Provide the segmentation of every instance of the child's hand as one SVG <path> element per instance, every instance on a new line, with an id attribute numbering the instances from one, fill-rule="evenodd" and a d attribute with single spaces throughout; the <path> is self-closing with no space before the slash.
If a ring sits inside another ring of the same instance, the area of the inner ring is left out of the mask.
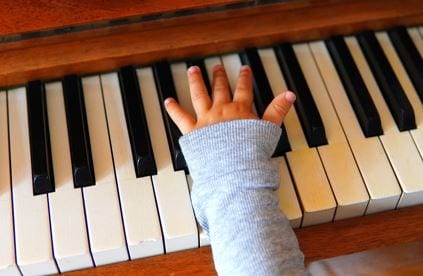
<path id="1" fill-rule="evenodd" d="M 212 100 L 209 96 L 200 71 L 199 67 L 195 66 L 190 67 L 187 72 L 191 97 L 193 105 L 197 118 L 194 118 L 179 105 L 174 99 L 170 98 L 165 100 L 165 107 L 169 115 L 184 135 L 196 129 L 220 122 L 239 119 L 259 119 L 252 109 L 253 102 L 252 73 L 248 65 L 241 68 L 236 89 L 233 94 L 233 100 L 231 96 L 225 71 L 222 65 L 216 65 L 213 70 Z M 285 116 L 295 100 L 295 94 L 289 91 L 276 96 L 264 112 L 262 119 L 273 123 L 280 126 Z"/>

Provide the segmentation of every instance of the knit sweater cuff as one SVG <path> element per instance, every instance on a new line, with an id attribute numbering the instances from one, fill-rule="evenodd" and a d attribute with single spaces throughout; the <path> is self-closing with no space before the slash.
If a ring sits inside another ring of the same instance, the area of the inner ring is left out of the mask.
<path id="1" fill-rule="evenodd" d="M 191 175 L 196 185 L 200 185 L 209 183 L 213 183 L 215 189 L 219 189 L 219 178 L 224 177 L 230 174 L 237 174 L 241 177 L 254 178 L 254 171 L 261 170 L 268 170 L 270 159 L 274 151 L 281 134 L 281 128 L 270 122 L 259 120 L 250 119 L 246 120 L 238 120 L 222 122 L 199 129 L 183 136 L 179 141 Z M 236 188 L 241 187 L 227 187 L 227 183 L 223 183 L 225 189 Z M 241 182 L 237 181 L 232 184 L 237 185 Z M 252 187 L 244 186 L 243 188 L 254 188 Z M 255 183 L 248 180 L 246 183 Z"/>

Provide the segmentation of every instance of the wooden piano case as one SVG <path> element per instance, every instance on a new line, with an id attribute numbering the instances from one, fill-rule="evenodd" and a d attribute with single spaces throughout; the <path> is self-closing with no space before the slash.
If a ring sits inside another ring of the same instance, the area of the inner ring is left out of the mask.
<path id="1" fill-rule="evenodd" d="M 163 59 L 173 60 L 236 51 L 246 47 L 272 45 L 284 41 L 302 41 L 323 38 L 336 34 L 348 34 L 367 29 L 376 30 L 398 25 L 423 25 L 423 0 L 353 0 L 316 0 L 269 1 L 227 0 L 156 1 L 152 0 L 138 1 L 121 0 L 117 1 L 39 1 L 19 0 L 0 3 L 0 87 L 11 87 L 34 79 L 50 80 L 69 74 L 87 74 L 109 71 L 124 65 L 144 65 Z M 394 244 L 423 239 L 423 205 L 295 230 L 306 257 L 306 262 Z M 74 272 L 68 274 L 114 274 L 165 275 L 215 274 L 213 266 L 210 247 L 207 247 Z"/>

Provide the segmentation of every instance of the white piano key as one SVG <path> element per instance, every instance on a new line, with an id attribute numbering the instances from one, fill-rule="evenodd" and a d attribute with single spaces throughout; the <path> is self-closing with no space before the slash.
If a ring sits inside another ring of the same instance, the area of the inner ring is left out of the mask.
<path id="1" fill-rule="evenodd" d="M 172 163 L 162 116 L 160 116 L 161 112 L 153 75 L 151 68 L 145 68 L 137 70 L 138 76 L 151 139 L 158 172 L 153 178 L 153 182 L 165 244 L 166 252 L 171 252 L 198 247 L 198 233 L 195 219 L 190 200 L 188 186 L 184 171 L 174 171 Z"/>
<path id="2" fill-rule="evenodd" d="M 376 36 L 379 42 L 401 85 L 414 111 L 417 128 L 410 131 L 414 141 L 417 146 L 421 156 L 423 157 L 423 107 L 415 89 L 404 68 L 386 32 L 377 32 Z M 423 185 L 423 182 L 420 183 Z"/>
<path id="3" fill-rule="evenodd" d="M 54 254 L 58 265 L 61 272 L 76 270 L 93 266 L 91 254 L 89 248 L 82 194 L 81 190 L 74 187 L 66 118 L 62 85 L 60 82 L 46 84 L 46 95 L 49 127 L 54 174 L 55 184 L 55 192 L 49 194 L 50 215 Z"/>
<path id="4" fill-rule="evenodd" d="M 47 195 L 33 195 L 31 166 L 27 111 L 26 92 L 25 88 L 17 88 L 8 91 L 9 123 L 11 171 L 13 195 L 13 213 L 15 229 L 15 235 L 16 257 L 19 268 L 24 275 L 30 275 L 53 274 L 58 272 L 54 259 L 50 231 L 50 224 L 48 206 Z"/>
<path id="5" fill-rule="evenodd" d="M 0 141 L 2 141 L 0 144 L 0 175 L 2 176 L 0 179 L 0 252 L 0 275 L 20 275 L 20 274 L 15 261 L 14 233 L 13 225 L 12 206 L 12 201 L 10 171 L 9 144 L 7 114 L 7 96 L 5 91 L 0 91 Z"/>
<path id="6" fill-rule="evenodd" d="M 325 129 L 328 145 L 319 146 L 317 149 L 321 158 L 338 205 L 335 216 L 335 220 L 359 216 L 363 215 L 366 209 L 369 199 L 368 193 L 361 177 L 360 173 L 338 120 L 329 98 L 324 84 L 321 78 L 320 73 L 314 61 L 310 50 L 307 44 L 298 44 L 293 47 L 305 78 L 308 84 L 322 119 Z"/>
<path id="7" fill-rule="evenodd" d="M 414 28 L 408 28 L 407 31 L 415 45 L 418 51 L 423 58 L 423 35 L 420 35 L 419 30 L 417 27 L 412 27 Z"/>
<path id="8" fill-rule="evenodd" d="M 180 103 L 181 107 L 190 113 L 195 119 L 195 112 L 193 108 L 189 90 L 189 86 L 186 73 L 187 68 L 185 63 L 176 63 L 171 65 L 172 74 L 175 84 L 176 93 Z M 204 246 L 210 244 L 208 237 L 204 231 L 197 222 L 197 226 L 199 235 L 199 245 Z M 189 189 L 191 193 L 191 188 L 193 184 L 193 181 L 190 175 L 186 175 Z"/>
<path id="9" fill-rule="evenodd" d="M 137 178 L 136 176 L 126 121 L 117 73 L 101 74 L 101 81 L 109 130 L 115 168 L 118 185 L 126 236 L 129 252 L 132 259 L 161 254 L 164 252 L 162 237 L 151 177 L 147 177 Z"/>
<path id="10" fill-rule="evenodd" d="M 291 108 L 284 120 L 285 125 L 292 150 L 286 154 L 288 163 L 291 169 L 293 177 L 304 211 L 302 225 L 305 226 L 327 222 L 333 219 L 336 206 L 336 202 L 317 151 L 314 147 L 309 149 L 298 118 L 295 109 Z M 272 49 L 260 49 L 259 54 L 271 87 L 275 96 L 286 90 L 286 85 L 274 53 Z"/>
<path id="11" fill-rule="evenodd" d="M 380 142 L 377 137 L 365 138 L 363 133 L 355 116 L 344 89 L 326 48 L 322 41 L 318 41 L 309 44 L 316 63 L 319 69 L 327 90 L 338 116 L 351 148 L 356 161 L 368 190 L 370 201 L 366 213 L 371 213 L 393 209 L 395 208 L 401 194 L 401 190 Z"/>
<path id="12" fill-rule="evenodd" d="M 202 247 L 208 245 L 210 245 L 209 237 L 208 236 L 198 223 L 197 222 L 197 226 L 199 235 L 199 246 Z M 193 181 L 190 175 L 187 175 L 187 180 L 190 193 L 191 193 L 193 182 Z"/>
<path id="13" fill-rule="evenodd" d="M 83 193 L 86 210 L 86 214 L 91 250 L 95 265 L 101 265 L 128 260 L 128 257 L 117 188 L 114 174 L 111 150 L 110 147 L 104 108 L 101 90 L 100 80 L 98 76 L 82 78 L 83 91 L 93 160 L 96 181 L 96 185 L 83 188 Z"/>
<path id="14" fill-rule="evenodd" d="M 240 58 L 238 54 L 228 54 L 221 56 L 222 65 L 223 64 L 225 68 L 225 69 L 228 79 L 230 89 L 231 89 L 232 93 L 234 93 L 237 84 L 238 78 L 242 64 Z"/>
<path id="15" fill-rule="evenodd" d="M 278 157 L 272 160 L 278 164 L 280 175 L 280 185 L 279 189 L 275 191 L 279 199 L 279 206 L 280 208 L 286 216 L 290 223 L 293 228 L 297 228 L 301 226 L 302 213 L 301 208 L 296 195 L 294 185 L 291 179 L 287 164 L 287 163 L 284 157 Z"/>
<path id="16" fill-rule="evenodd" d="M 177 91 L 177 96 L 179 104 L 192 116 L 196 118 L 195 110 L 194 110 L 191 99 L 188 81 L 187 76 L 187 66 L 185 62 L 180 62 L 171 64 L 171 71 L 174 82 L 176 93 Z"/>

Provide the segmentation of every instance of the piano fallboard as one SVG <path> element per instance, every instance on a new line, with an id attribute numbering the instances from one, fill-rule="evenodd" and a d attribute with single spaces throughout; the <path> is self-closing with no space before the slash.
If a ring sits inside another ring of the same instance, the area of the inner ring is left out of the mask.
<path id="1" fill-rule="evenodd" d="M 47 80 L 61 77 L 68 74 L 84 74 L 108 71 L 126 65 L 144 65 L 163 59 L 176 60 L 191 57 L 238 51 L 247 47 L 262 47 L 276 44 L 285 41 L 294 42 L 318 39 L 337 34 L 345 35 L 367 29 L 374 30 L 386 29 L 396 25 L 417 25 L 423 23 L 423 2 L 418 0 L 390 1 L 377 0 L 373 1 L 360 0 L 352 1 L 321 1 L 299 0 L 252 7 L 172 18 L 78 32 L 0 44 L 0 88 L 20 84 L 36 79 Z"/>

